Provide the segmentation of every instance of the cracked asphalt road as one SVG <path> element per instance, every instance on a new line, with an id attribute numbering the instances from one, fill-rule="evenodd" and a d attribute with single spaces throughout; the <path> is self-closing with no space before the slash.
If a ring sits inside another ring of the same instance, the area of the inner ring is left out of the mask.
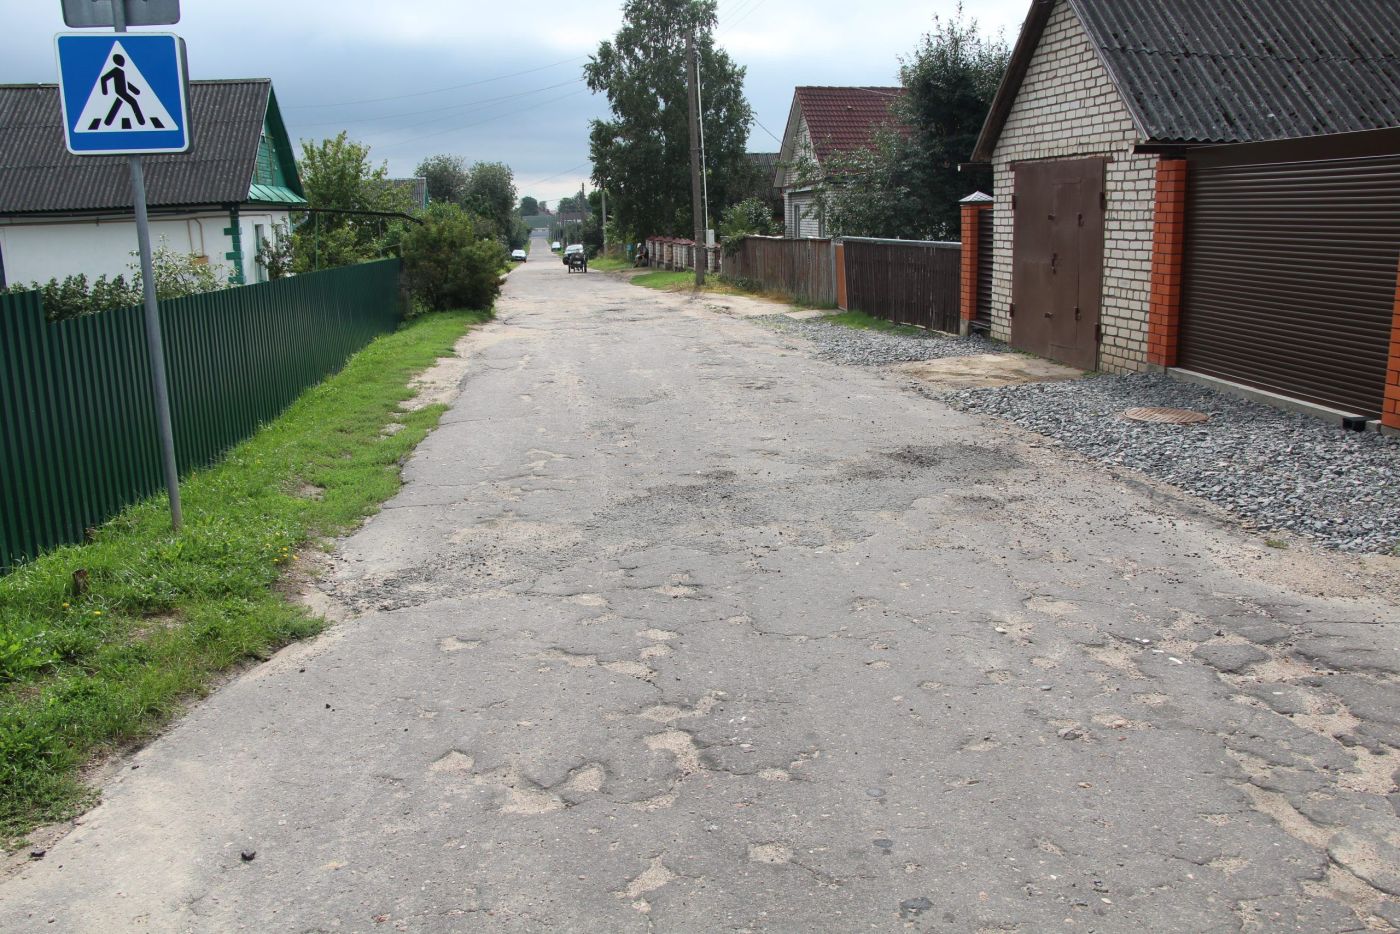
<path id="1" fill-rule="evenodd" d="M 323 636 L 237 678 L 119 770 L 77 828 L 0 887 L 0 931 L 545 931 L 1330 932 L 1393 929 L 1400 917 L 1396 564 L 1273 551 L 1187 498 L 1095 468 L 1019 430 L 951 411 L 892 374 L 818 362 L 799 344 L 742 320 L 746 299 L 652 293 L 600 274 L 572 275 L 538 251 L 510 280 L 496 322 L 469 339 L 460 399 L 408 465 L 404 490 L 341 548 L 323 585 L 344 618 Z"/>

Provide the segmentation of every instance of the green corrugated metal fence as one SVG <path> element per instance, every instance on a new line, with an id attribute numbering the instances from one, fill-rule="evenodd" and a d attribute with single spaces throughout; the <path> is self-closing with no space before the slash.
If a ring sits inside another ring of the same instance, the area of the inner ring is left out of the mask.
<path id="1" fill-rule="evenodd" d="M 37 292 L 0 297 L 0 570 L 9 568 L 56 545 L 81 541 L 85 533 L 128 505 L 163 489 L 141 309 L 134 307 L 52 323 L 45 320 Z M 160 308 L 168 367 L 177 458 L 181 473 L 210 464 L 260 425 L 277 416 L 306 389 L 340 368 L 348 357 L 378 335 L 394 330 L 399 321 L 398 260 L 392 259 L 162 302 Z"/>

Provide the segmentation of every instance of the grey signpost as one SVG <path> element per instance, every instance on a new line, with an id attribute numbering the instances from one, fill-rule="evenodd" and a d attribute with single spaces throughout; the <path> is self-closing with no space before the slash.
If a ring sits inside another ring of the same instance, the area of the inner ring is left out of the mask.
<path id="1" fill-rule="evenodd" d="M 152 388 L 164 479 L 168 493 L 173 529 L 178 532 L 183 522 L 162 334 L 157 298 L 143 168 L 140 154 L 128 154 L 143 287 L 145 333 L 151 372 Z M 112 26 L 117 33 L 126 33 L 128 25 L 168 25 L 179 21 L 179 0 L 63 0 L 65 22 L 71 26 Z M 187 149 L 189 137 L 188 111 L 186 107 L 179 117 Z M 64 71 L 60 52 L 60 72 Z M 65 123 L 70 121 L 65 110 Z"/>
<path id="2" fill-rule="evenodd" d="M 116 31 L 125 31 L 118 24 L 118 16 L 128 26 L 174 25 L 180 20 L 179 0 L 61 0 L 65 24 L 71 28 L 104 27 L 118 27 Z"/>

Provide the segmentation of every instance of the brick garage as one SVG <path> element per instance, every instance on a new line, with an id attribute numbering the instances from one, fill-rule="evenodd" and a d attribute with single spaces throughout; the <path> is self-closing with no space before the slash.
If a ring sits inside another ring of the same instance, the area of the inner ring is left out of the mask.
<path id="1" fill-rule="evenodd" d="M 1388 0 L 1355 0 L 1343 12 L 1333 0 L 1244 0 L 1211 8 L 1154 0 L 1034 0 L 972 160 L 992 166 L 995 186 L 992 333 L 1020 348 L 1116 373 L 1176 366 L 1185 306 L 1190 154 L 1196 147 L 1375 130 L 1400 125 L 1400 80 L 1388 42 L 1400 33 L 1400 7 Z"/>

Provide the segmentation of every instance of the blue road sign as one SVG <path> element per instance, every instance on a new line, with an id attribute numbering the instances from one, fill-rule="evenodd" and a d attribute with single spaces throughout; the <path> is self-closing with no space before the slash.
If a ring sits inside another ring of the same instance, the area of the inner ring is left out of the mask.
<path id="1" fill-rule="evenodd" d="M 98 155 L 167 153 L 186 152 L 190 146 L 185 61 L 183 40 L 173 34 L 159 33 L 58 34 L 56 41 L 60 80 L 59 84 L 67 148 L 71 153 Z"/>

